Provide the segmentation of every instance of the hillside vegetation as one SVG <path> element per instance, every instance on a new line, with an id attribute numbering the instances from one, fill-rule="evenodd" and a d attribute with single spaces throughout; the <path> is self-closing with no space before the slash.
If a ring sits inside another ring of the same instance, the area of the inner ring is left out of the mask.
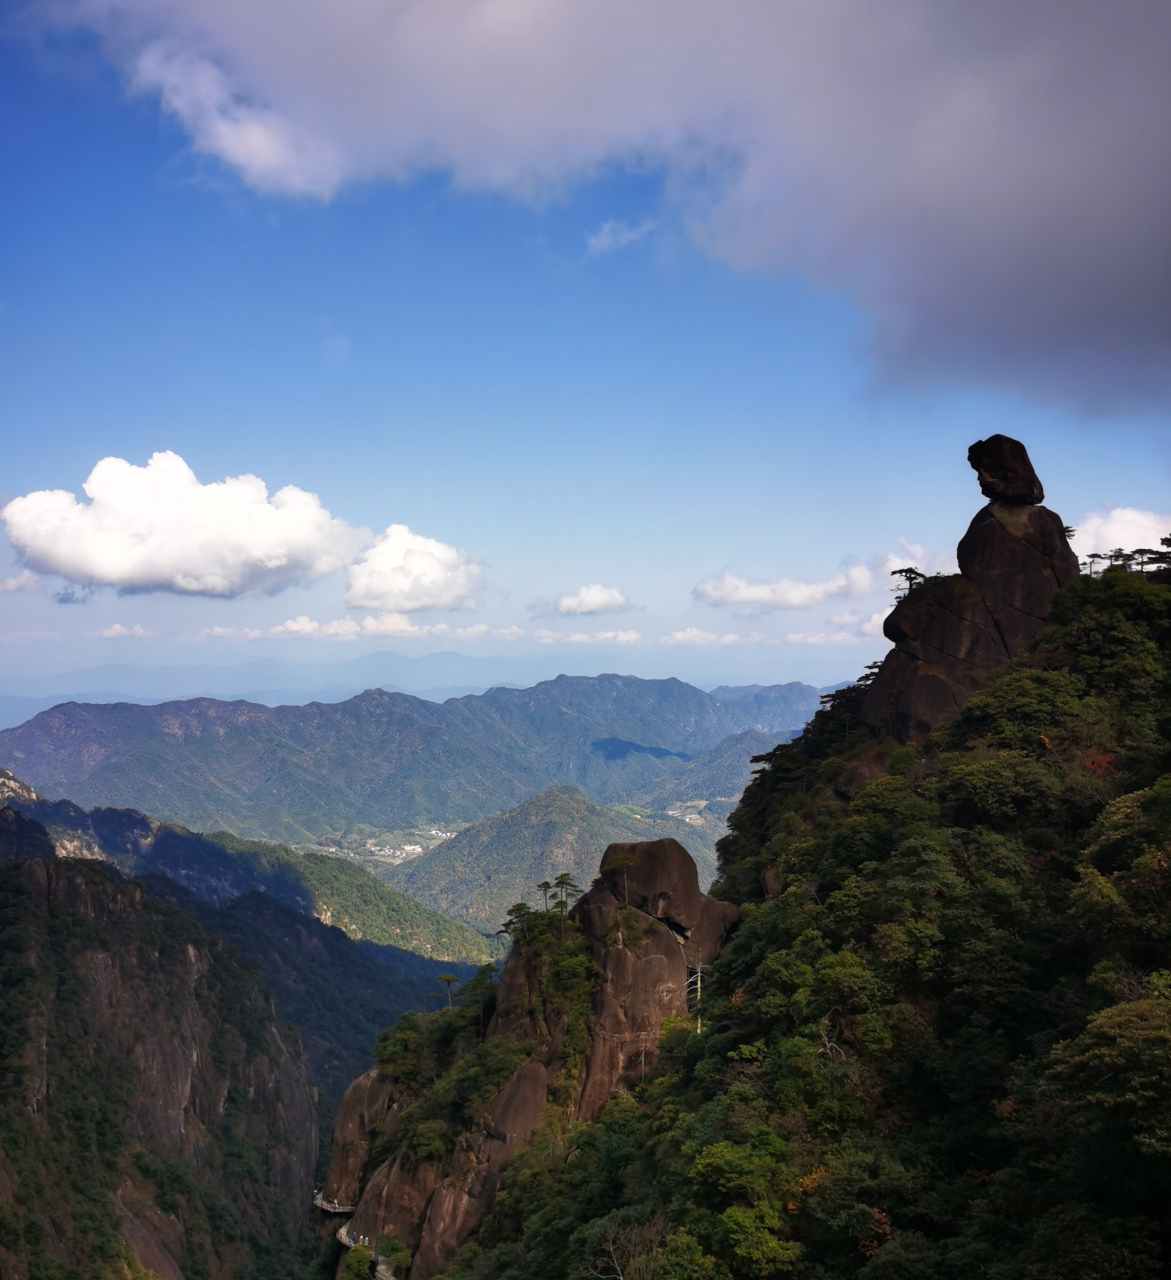
<path id="1" fill-rule="evenodd" d="M 861 686 L 839 691 L 799 739 L 767 754 L 720 847 L 721 894 L 741 904 L 742 922 L 704 980 L 701 1021 L 667 1032 L 654 1074 L 634 1095 L 615 1098 L 597 1125 L 550 1125 L 511 1165 L 483 1228 L 446 1271 L 447 1280 L 551 1280 L 588 1275 L 653 1277 L 657 1280 L 753 1280 L 773 1276 L 921 1280 L 980 1275 L 999 1280 L 1155 1280 L 1171 1273 L 1171 679 L 1171 585 L 1118 569 L 1064 587 L 1032 652 L 995 674 L 954 723 L 937 728 L 923 747 L 881 740 L 857 722 Z"/>
<path id="2" fill-rule="evenodd" d="M 428 824 L 471 823 L 509 808 L 553 785 L 575 785 L 602 803 L 623 800 L 730 736 L 750 729 L 783 735 L 805 722 L 809 697 L 756 695 L 726 703 L 680 681 L 606 676 L 557 678 L 526 690 L 500 689 L 438 703 L 375 689 L 341 703 L 275 707 L 202 698 L 158 705 L 65 703 L 0 734 L 0 763 L 47 795 L 69 797 L 82 805 L 134 808 L 198 830 L 229 830 L 243 836 L 308 843 L 325 836 L 405 830 Z"/>
<path id="3" fill-rule="evenodd" d="M 430 852 L 391 871 L 391 882 L 416 899 L 484 931 L 498 929 L 512 906 L 523 901 L 542 902 L 536 886 L 565 872 L 582 885 L 588 885 L 597 872 L 599 851 L 611 843 L 672 837 L 689 848 L 699 865 L 701 883 L 705 889 L 715 872 L 714 846 L 710 828 L 659 814 L 646 815 L 633 808 L 598 805 L 575 788 L 556 786 L 514 808 L 468 828 Z"/>

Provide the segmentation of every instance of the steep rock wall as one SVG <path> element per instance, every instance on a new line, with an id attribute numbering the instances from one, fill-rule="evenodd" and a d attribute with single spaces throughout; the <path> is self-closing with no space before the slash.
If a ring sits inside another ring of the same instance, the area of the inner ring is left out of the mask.
<path id="1" fill-rule="evenodd" d="M 4 1072 L 0 1087 L 0 1166 L 6 1171 L 6 1207 L 21 1229 L 0 1232 L 0 1276 L 55 1273 L 54 1266 L 114 1274 L 130 1261 L 169 1280 L 191 1273 L 223 1280 L 248 1273 L 262 1256 L 292 1264 L 295 1236 L 309 1214 L 316 1143 L 315 1094 L 297 1044 L 288 1043 L 255 976 L 222 944 L 208 939 L 186 913 L 148 900 L 139 885 L 121 883 L 99 865 L 66 859 L 42 858 L 0 866 L 0 965 L 5 983 Z"/>

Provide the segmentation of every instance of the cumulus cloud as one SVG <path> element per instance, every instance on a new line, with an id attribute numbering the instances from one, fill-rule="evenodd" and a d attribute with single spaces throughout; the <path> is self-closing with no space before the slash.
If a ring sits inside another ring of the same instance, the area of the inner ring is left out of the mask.
<path id="1" fill-rule="evenodd" d="M 1104 513 L 1093 513 L 1085 516 L 1079 524 L 1071 541 L 1074 551 L 1082 558 L 1092 553 L 1106 553 L 1120 547 L 1128 551 L 1140 547 L 1159 549 L 1161 538 L 1171 535 L 1171 516 L 1129 507 L 1115 507 Z"/>
<path id="2" fill-rule="evenodd" d="M 412 532 L 406 525 L 392 524 L 358 559 L 350 569 L 346 603 L 351 606 L 398 614 L 433 608 L 474 608 L 476 594 L 481 585 L 482 571 L 475 559 L 466 552 L 431 538 Z"/>
<path id="3" fill-rule="evenodd" d="M 563 615 L 587 615 L 621 611 L 629 608 L 629 601 L 620 589 L 613 587 L 605 587 L 600 582 L 580 587 L 576 593 L 563 595 L 558 599 L 556 607 L 558 612 Z"/>
<path id="4" fill-rule="evenodd" d="M 78 584 L 110 586 L 124 592 L 159 591 L 232 597 L 251 591 L 271 592 L 339 570 L 351 562 L 367 535 L 334 518 L 314 494 L 289 485 L 270 496 L 263 481 L 250 473 L 203 485 L 181 456 L 169 451 L 154 453 L 144 467 L 111 456 L 99 461 L 83 485 L 88 503 L 66 490 L 39 490 L 11 500 L 0 512 L 9 540 L 33 570 L 60 575 Z"/>
<path id="5" fill-rule="evenodd" d="M 716 578 L 699 583 L 692 591 L 697 599 L 714 606 L 735 606 L 746 612 L 766 610 L 807 608 L 821 603 L 832 596 L 856 597 L 866 594 L 872 587 L 872 574 L 865 566 L 857 565 L 827 579 L 816 582 L 801 582 L 782 578 L 772 582 L 755 582 L 744 579 L 725 571 Z"/>
<path id="6" fill-rule="evenodd" d="M 31 588 L 37 583 L 38 579 L 34 573 L 26 569 L 17 574 L 0 579 L 0 594 L 27 590 Z"/>
<path id="7" fill-rule="evenodd" d="M 457 184 L 529 196 L 612 163 L 658 168 L 680 220 L 702 247 L 740 268 L 806 268 L 835 288 L 850 289 L 877 319 L 876 347 L 890 368 L 908 375 L 970 375 L 1086 399 L 1167 394 L 1171 364 L 1171 168 L 1166 161 L 1171 102 L 1171 7 L 1159 0 L 992 0 L 966 5 L 890 0 L 879 9 L 863 0 L 728 0 L 716 11 L 708 0 L 453 0 L 440 4 L 348 0 L 46 0 L 54 20 L 95 29 L 138 89 L 156 94 L 202 152 L 218 157 L 258 190 L 326 198 L 347 182 L 447 171 Z M 600 243 L 617 247 L 616 222 Z"/>

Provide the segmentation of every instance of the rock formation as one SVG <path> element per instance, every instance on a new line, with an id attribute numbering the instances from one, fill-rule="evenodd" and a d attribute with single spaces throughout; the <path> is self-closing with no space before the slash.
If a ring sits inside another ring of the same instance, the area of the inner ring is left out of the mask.
<path id="1" fill-rule="evenodd" d="M 412 1249 L 411 1280 L 431 1280 L 482 1223 L 516 1147 L 533 1135 L 552 1099 L 559 1100 L 562 1119 L 595 1119 L 617 1088 L 635 1086 L 653 1066 L 664 1019 L 688 1014 L 690 977 L 714 960 L 739 913 L 735 907 L 700 893 L 696 864 L 683 846 L 671 839 L 608 846 L 598 878 L 569 914 L 594 964 L 586 1049 L 566 1050 L 575 1033 L 548 990 L 538 954 L 519 937 L 496 985 L 496 1008 L 484 1032 L 484 1044 L 506 1039 L 530 1054 L 492 1098 L 477 1123 L 461 1134 L 451 1155 L 441 1160 L 414 1157 L 395 1137 L 401 1120 L 418 1096 L 407 1084 L 373 1069 L 351 1084 L 338 1108 L 329 1174 L 316 1202 L 326 1213 L 326 1225 L 345 1245 L 393 1232 Z"/>
<path id="2" fill-rule="evenodd" d="M 901 741 L 922 740 L 933 725 L 954 718 L 991 669 L 1004 665 L 1036 636 L 1043 626 L 1055 591 L 1079 573 L 1077 558 L 1069 546 L 1061 516 L 1040 505 L 1045 493 L 1022 443 L 999 434 L 973 444 L 967 454 L 988 504 L 977 513 L 957 548 L 959 574 L 929 579 L 911 589 L 884 622 L 884 633 L 894 644 L 868 691 L 862 709 L 863 719 Z"/>

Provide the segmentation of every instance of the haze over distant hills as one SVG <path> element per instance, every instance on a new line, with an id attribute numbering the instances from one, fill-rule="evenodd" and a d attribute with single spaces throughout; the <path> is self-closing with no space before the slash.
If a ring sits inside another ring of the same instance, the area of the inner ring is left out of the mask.
<path id="1" fill-rule="evenodd" d="M 118 663 L 37 676 L 0 676 L 0 729 L 18 725 L 41 711 L 65 701 L 155 703 L 204 697 L 229 700 L 242 699 L 270 706 L 343 701 L 375 686 L 439 702 L 500 687 L 525 688 L 560 674 L 585 674 L 566 668 L 564 655 L 506 657 L 477 657 L 451 652 L 412 656 L 385 651 L 337 662 L 297 663 L 262 659 L 244 663 L 164 666 Z M 811 688 L 795 684 L 726 686 L 712 691 L 717 699 L 729 701 L 763 689 Z"/>
<path id="2" fill-rule="evenodd" d="M 81 804 L 136 808 L 199 830 L 224 829 L 245 836 L 298 841 L 346 833 L 358 825 L 387 831 L 431 823 L 471 823 L 510 808 L 553 785 L 577 785 L 594 801 L 613 802 L 641 794 L 662 778 L 680 773 L 726 739 L 751 729 L 780 740 L 799 728 L 817 707 L 818 689 L 797 684 L 756 689 L 725 702 L 681 681 L 606 675 L 594 677 L 560 677 L 523 690 L 500 688 L 439 703 L 373 688 L 342 703 L 275 707 L 205 698 L 154 705 L 64 703 L 0 734 L 0 762 L 48 795 L 66 795 Z"/>

